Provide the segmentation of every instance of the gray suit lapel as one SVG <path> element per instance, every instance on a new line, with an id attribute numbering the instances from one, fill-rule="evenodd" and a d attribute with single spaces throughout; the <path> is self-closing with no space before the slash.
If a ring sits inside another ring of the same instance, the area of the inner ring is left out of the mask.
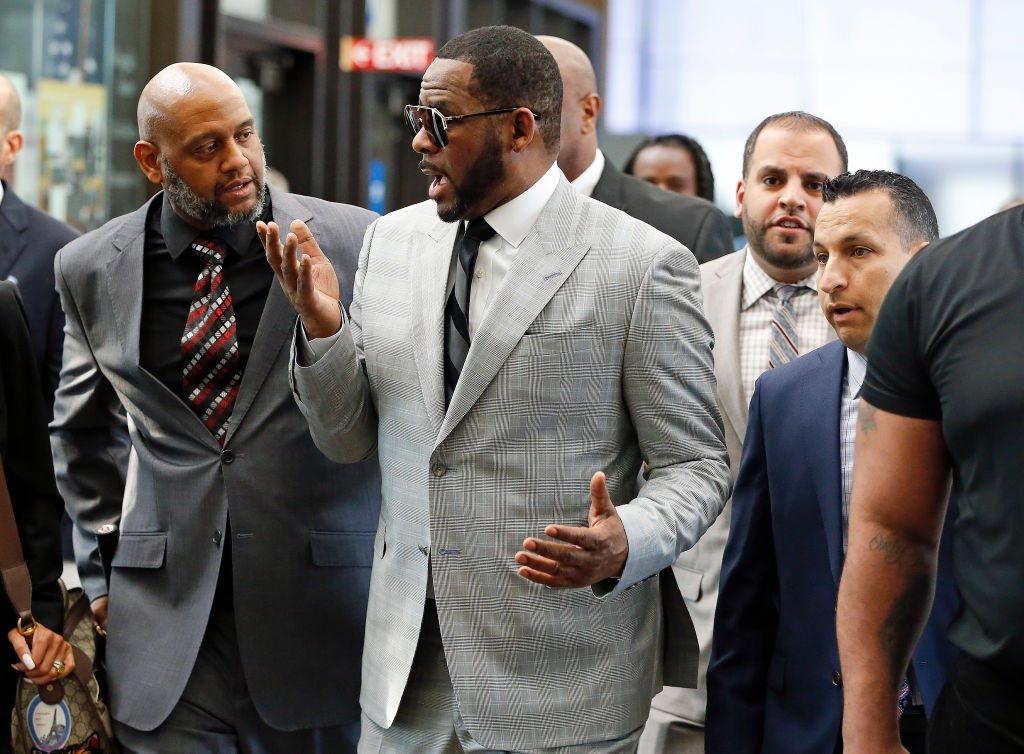
<path id="1" fill-rule="evenodd" d="M 243 420 L 276 360 L 278 354 L 289 340 L 295 325 L 296 315 L 275 278 L 271 284 L 232 412 L 225 444 L 229 442 Z M 272 192 L 273 218 L 283 232 L 287 233 L 291 222 L 297 218 L 308 224 L 315 238 L 317 234 L 311 212 L 285 193 Z"/>
<path id="2" fill-rule="evenodd" d="M 748 406 L 743 391 L 739 347 L 739 322 L 742 288 L 742 276 L 745 253 L 737 255 L 736 265 L 716 272 L 708 282 L 705 298 L 708 314 L 716 339 L 714 352 L 716 377 L 720 403 L 727 419 L 732 425 L 741 443 L 746 431 Z"/>
<path id="3" fill-rule="evenodd" d="M 417 291 L 417 301 L 411 305 L 419 314 L 413 317 L 412 325 L 417 366 L 425 405 L 435 431 L 440 430 L 445 414 L 444 361 L 444 322 L 448 280 L 459 223 L 444 223 L 439 220 L 422 237 L 418 248 L 413 249 L 410 261 L 410 273 L 414 278 L 413 288 Z"/>
<path id="4" fill-rule="evenodd" d="M 463 369 L 436 441 L 441 442 L 465 416 L 493 379 L 525 332 L 590 248 L 589 234 L 585 231 L 586 205 L 563 178 L 534 227 L 526 237 L 502 285 L 475 334 Z"/>

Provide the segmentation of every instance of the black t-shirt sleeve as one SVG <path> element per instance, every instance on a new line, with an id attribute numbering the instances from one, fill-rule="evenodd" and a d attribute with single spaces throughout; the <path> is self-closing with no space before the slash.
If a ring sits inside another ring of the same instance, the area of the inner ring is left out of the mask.
<path id="1" fill-rule="evenodd" d="M 889 413 L 915 418 L 937 420 L 941 418 L 941 405 L 924 360 L 924 341 L 921 336 L 922 308 L 929 301 L 921 299 L 922 288 L 919 271 L 920 267 L 912 262 L 891 288 L 883 304 L 868 346 L 868 366 L 861 396 L 870 404 Z"/>

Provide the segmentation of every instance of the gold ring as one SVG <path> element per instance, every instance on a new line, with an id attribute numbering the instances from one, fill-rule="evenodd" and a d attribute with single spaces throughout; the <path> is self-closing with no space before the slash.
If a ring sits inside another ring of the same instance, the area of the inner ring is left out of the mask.
<path id="1" fill-rule="evenodd" d="M 63 674 L 65 667 L 66 667 L 64 662 L 60 660 L 55 660 L 53 663 L 53 668 L 56 674 L 59 675 Z"/>

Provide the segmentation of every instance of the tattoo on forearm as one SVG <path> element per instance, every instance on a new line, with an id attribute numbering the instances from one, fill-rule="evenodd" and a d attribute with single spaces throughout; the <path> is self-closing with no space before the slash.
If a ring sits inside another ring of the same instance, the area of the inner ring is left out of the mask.
<path id="1" fill-rule="evenodd" d="M 878 636 L 879 643 L 889 662 L 892 675 L 898 680 L 905 672 L 916 636 L 925 618 L 930 600 L 930 577 L 926 571 L 918 571 L 910 576 L 902 593 L 894 599 L 888 615 L 879 629 Z"/>
<path id="2" fill-rule="evenodd" d="M 878 409 L 866 402 L 862 400 L 858 413 L 858 421 L 860 429 L 865 434 L 873 431 L 877 429 L 876 414 Z"/>
<path id="3" fill-rule="evenodd" d="M 885 561 L 887 565 L 898 565 L 903 563 L 904 558 L 906 551 L 906 546 L 898 540 L 894 538 L 887 538 L 881 534 L 875 534 L 870 541 L 869 546 L 870 551 L 883 552 L 885 557 Z"/>

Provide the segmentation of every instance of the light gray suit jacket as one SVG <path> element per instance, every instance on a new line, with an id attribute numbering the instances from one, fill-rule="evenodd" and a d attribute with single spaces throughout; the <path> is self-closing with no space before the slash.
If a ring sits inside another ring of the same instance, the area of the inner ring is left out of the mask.
<path id="1" fill-rule="evenodd" d="M 707 316 L 715 337 L 715 371 L 719 400 L 724 423 L 726 443 L 730 458 L 730 478 L 733 483 L 738 472 L 747 425 L 748 405 L 743 389 L 740 358 L 739 327 L 744 265 L 748 251 L 744 249 L 701 265 L 701 278 Z M 672 568 L 695 627 L 700 648 L 699 677 L 697 688 L 666 687 L 654 700 L 653 706 L 688 722 L 703 725 L 707 700 L 706 674 L 710 658 L 715 608 L 717 603 L 724 549 L 728 538 L 732 508 L 730 499 L 720 516 L 695 546 L 681 555 Z"/>
<path id="2" fill-rule="evenodd" d="M 165 719 L 181 695 L 193 667 L 211 610 L 230 513 L 234 607 L 243 672 L 258 712 L 272 727 L 289 730 L 358 721 L 359 664 L 374 533 L 379 513 L 379 472 L 374 460 L 341 467 L 317 451 L 287 383 L 288 342 L 296 317 L 277 283 L 272 284 L 243 377 L 223 449 L 184 401 L 139 364 L 146 205 L 67 245 L 56 259 L 56 279 L 67 318 L 64 361 L 51 432 L 61 490 L 77 528 L 79 570 L 92 599 L 107 592 L 90 534 L 102 523 L 120 520 L 121 536 L 111 579 L 107 655 L 113 717 L 133 727 L 150 731 Z M 337 268 L 344 290 L 352 288 L 359 240 L 374 214 L 360 209 L 272 191 L 274 219 L 284 228 L 296 217 L 310 224 Z M 131 452 L 125 482 L 119 462 L 126 456 L 120 405 L 126 410 Z"/>
<path id="3" fill-rule="evenodd" d="M 319 447 L 337 460 L 352 461 L 378 450 L 383 471 L 382 512 L 375 545 L 361 700 L 364 712 L 381 726 L 394 722 L 419 638 L 430 561 L 445 653 L 463 719 L 475 738 L 488 748 L 520 750 L 617 738 L 643 724 L 660 679 L 661 609 L 656 574 L 696 541 L 720 510 L 728 494 L 728 467 L 714 391 L 710 330 L 702 314 L 696 262 L 688 251 L 667 236 L 599 202 L 579 196 L 563 178 L 516 256 L 499 293 L 480 324 L 447 412 L 443 379 L 443 309 L 457 225 L 440 222 L 430 201 L 390 214 L 372 225 L 363 244 L 351 313 L 341 336 L 317 363 L 293 369 L 297 395 Z M 513 557 L 525 537 L 539 534 L 552 521 L 585 526 L 589 508 L 589 479 L 596 470 L 606 471 L 609 490 L 631 532 L 629 558 L 621 582 L 607 595 L 599 589 L 547 589 L 518 577 Z M 638 490 L 637 470 L 645 459 L 650 475 Z"/>

